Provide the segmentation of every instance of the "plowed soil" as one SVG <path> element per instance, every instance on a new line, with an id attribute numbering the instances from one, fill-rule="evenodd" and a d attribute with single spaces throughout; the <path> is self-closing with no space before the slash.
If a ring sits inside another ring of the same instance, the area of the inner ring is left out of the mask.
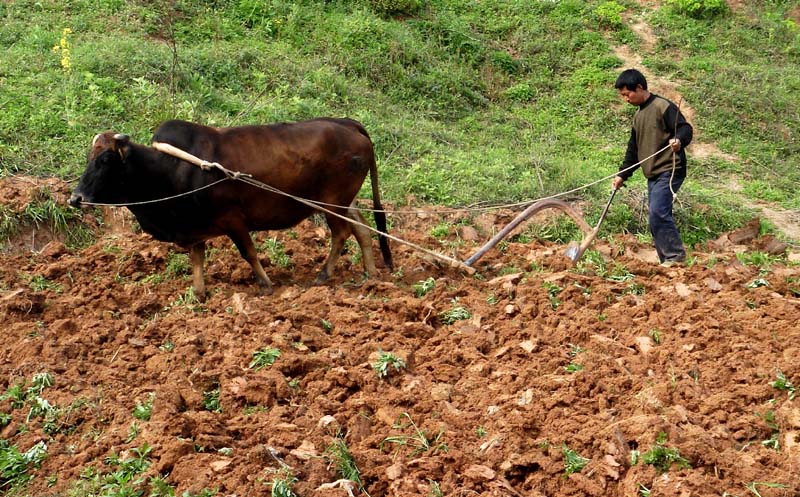
<path id="1" fill-rule="evenodd" d="M 666 268 L 653 263 L 651 249 L 624 235 L 596 245 L 606 262 L 571 268 L 560 244 L 507 242 L 478 260 L 479 277 L 469 276 L 394 242 L 395 272 L 364 280 L 357 248 L 342 257 L 330 285 L 312 286 L 327 252 L 327 229 L 308 220 L 291 231 L 256 234 L 259 243 L 272 236 L 282 243 L 291 264 L 282 268 L 262 257 L 276 290 L 272 296 L 259 296 L 250 269 L 226 238 L 213 241 L 206 264 L 207 302 L 193 302 L 187 292 L 191 279 L 167 266 L 178 249 L 126 227 L 104 227 L 98 242 L 82 250 L 70 250 L 43 229 L 23 233 L 0 257 L 0 394 L 47 371 L 55 381 L 39 395 L 60 413 L 50 420 L 7 398 L 0 403 L 0 411 L 11 416 L 0 437 L 24 451 L 44 440 L 48 453 L 24 493 L 31 495 L 74 495 L 82 475 L 112 472 L 113 454 L 131 458 L 145 443 L 152 448 L 140 488 L 148 495 L 146 478 L 160 475 L 180 493 L 213 489 L 224 496 L 268 496 L 275 473 L 285 464 L 298 479 L 293 490 L 300 496 L 348 496 L 329 448 L 339 436 L 356 462 L 366 496 L 412 496 L 454 496 L 640 496 L 646 487 L 652 496 L 800 496 L 800 397 L 791 399 L 791 386 L 800 386 L 800 266 L 775 262 L 765 269 L 738 261 L 733 251 L 761 248 L 764 240 L 732 236 L 712 249 L 698 248 L 691 266 Z M 495 212 L 477 219 L 478 239 L 456 225 L 461 218 L 429 206 L 420 212 L 392 216 L 392 234 L 463 260 L 514 216 L 511 212 Z M 0 187 L 4 205 L 24 209 L 19 180 L 4 180 Z M 407 365 L 380 377 L 373 366 L 381 351 L 393 353 Z M 644 460 L 659 447 L 683 458 L 662 471 Z M 281 350 L 272 367 L 250 368 L 254 352 L 267 347 Z M 565 448 L 589 460 L 581 470 L 565 474 Z M 433 238 L 430 231 L 445 220 L 453 224 L 448 237 Z M 135 408 L 153 402 L 149 421 L 134 418 Z M 431 277 L 436 282 L 429 293 L 418 296 L 414 286 Z M 469 311 L 451 323 L 446 313 L 457 306 Z M 68 193 L 67 185 L 49 185 L 62 201 Z M 779 373 L 791 384 L 777 389 Z M 219 406 L 210 401 L 218 390 Z"/>

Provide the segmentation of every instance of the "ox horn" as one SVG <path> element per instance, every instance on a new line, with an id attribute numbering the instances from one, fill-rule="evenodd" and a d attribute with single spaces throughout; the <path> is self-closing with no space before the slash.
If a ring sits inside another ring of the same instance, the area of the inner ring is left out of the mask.
<path id="1" fill-rule="evenodd" d="M 127 153 L 126 146 L 128 145 L 130 137 L 127 135 L 118 133 L 113 135 L 113 137 L 116 142 L 114 148 L 118 153 L 124 163 Z"/>

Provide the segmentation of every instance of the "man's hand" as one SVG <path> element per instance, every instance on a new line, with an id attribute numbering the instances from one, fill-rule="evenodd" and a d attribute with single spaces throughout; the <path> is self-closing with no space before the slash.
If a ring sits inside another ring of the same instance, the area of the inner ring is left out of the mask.
<path id="1" fill-rule="evenodd" d="M 612 180 L 611 186 L 613 190 L 617 190 L 622 187 L 623 184 L 625 180 L 621 177 L 619 176 L 615 176 Z"/>
<path id="2" fill-rule="evenodd" d="M 675 138 L 674 138 L 672 139 L 671 139 L 669 143 L 670 143 L 672 151 L 676 153 L 680 151 L 681 149 L 681 143 L 679 139 Z"/>

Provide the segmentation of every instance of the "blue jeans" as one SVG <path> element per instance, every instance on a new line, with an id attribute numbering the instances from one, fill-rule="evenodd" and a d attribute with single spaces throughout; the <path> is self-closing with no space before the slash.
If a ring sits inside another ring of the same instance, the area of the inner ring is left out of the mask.
<path id="1" fill-rule="evenodd" d="M 665 172 L 654 178 L 648 180 L 649 224 L 649 228 L 653 238 L 660 262 L 670 261 L 683 262 L 687 256 L 679 233 L 673 219 L 673 197 L 670 187 L 670 179 L 672 183 L 672 189 L 677 193 L 686 178 L 686 169 L 675 170 L 674 178 L 671 171 Z"/>

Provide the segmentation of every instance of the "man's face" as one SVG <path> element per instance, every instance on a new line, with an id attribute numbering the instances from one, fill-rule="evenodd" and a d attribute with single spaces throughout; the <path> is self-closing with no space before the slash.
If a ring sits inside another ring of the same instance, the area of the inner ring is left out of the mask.
<path id="1" fill-rule="evenodd" d="M 632 91 L 625 87 L 619 88 L 619 94 L 624 100 L 630 104 L 635 106 L 639 106 L 646 101 L 647 97 L 647 91 L 642 88 L 641 85 L 637 85 L 636 90 Z"/>

